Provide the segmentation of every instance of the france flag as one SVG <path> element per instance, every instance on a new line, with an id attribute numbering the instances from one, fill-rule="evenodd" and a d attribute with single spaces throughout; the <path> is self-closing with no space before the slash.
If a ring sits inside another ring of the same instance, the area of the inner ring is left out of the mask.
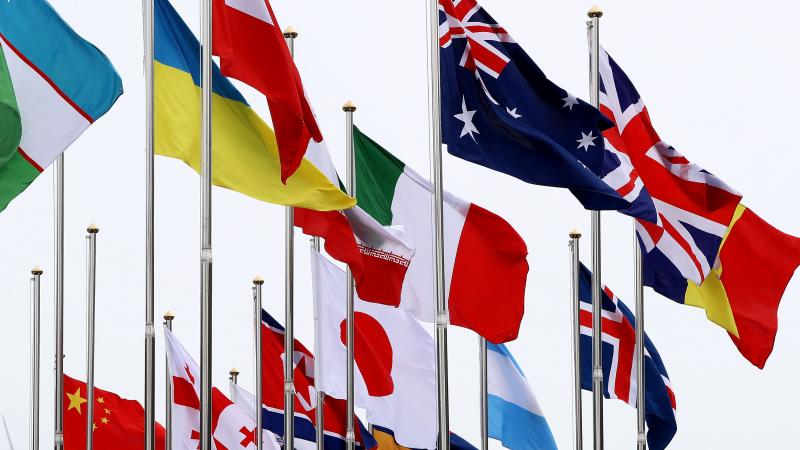
<path id="1" fill-rule="evenodd" d="M 489 431 L 489 437 L 502 441 L 503 447 L 513 450 L 557 450 L 552 433 L 535 396 L 521 369 L 505 346 L 487 343 Z"/>

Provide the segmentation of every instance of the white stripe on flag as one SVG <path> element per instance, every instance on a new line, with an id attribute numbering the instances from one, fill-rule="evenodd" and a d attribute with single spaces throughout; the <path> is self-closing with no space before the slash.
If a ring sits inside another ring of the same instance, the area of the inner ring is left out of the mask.
<path id="1" fill-rule="evenodd" d="M 488 376 L 488 394 L 496 396 L 510 403 L 512 403 L 536 415 L 543 416 L 543 412 L 531 390 L 525 377 L 517 368 L 512 361 L 503 355 L 495 351 L 489 350 L 487 354 Z"/>
<path id="2" fill-rule="evenodd" d="M 230 7 L 264 22 L 271 25 L 274 25 L 271 18 L 265 2 L 265 0 L 225 0 L 225 4 Z"/>

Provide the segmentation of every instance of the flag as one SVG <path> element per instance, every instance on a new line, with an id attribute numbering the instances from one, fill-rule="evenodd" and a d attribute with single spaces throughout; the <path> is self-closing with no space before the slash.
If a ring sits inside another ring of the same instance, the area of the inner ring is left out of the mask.
<path id="1" fill-rule="evenodd" d="M 251 449 L 256 449 L 257 424 L 252 415 L 230 400 L 219 389 L 214 388 L 212 394 L 212 425 L 214 441 L 218 450 Z M 262 429 L 263 449 L 274 450 L 282 450 L 275 435 Z"/>
<path id="2" fill-rule="evenodd" d="M 212 122 L 213 154 L 212 181 L 215 185 L 227 188 L 265 202 L 323 210 L 335 210 L 349 208 L 356 202 L 333 184 L 309 161 L 303 160 L 294 176 L 284 185 L 279 181 L 280 163 L 274 132 L 249 106 L 244 98 L 228 79 L 214 65 L 212 81 L 213 91 L 212 98 L 213 118 Z M 180 159 L 197 171 L 201 170 L 200 118 L 201 104 L 200 44 L 168 0 L 155 0 L 155 150 L 157 154 Z"/>
<path id="3" fill-rule="evenodd" d="M 394 306 L 400 305 L 402 287 L 411 259 L 415 252 L 415 246 L 405 228 L 401 226 L 383 226 L 357 205 L 345 211 L 316 211 L 299 208 L 294 211 L 295 225 L 301 228 L 305 234 L 323 238 L 325 250 L 335 259 L 348 265 L 353 275 L 357 292 L 361 298 L 378 303 Z M 308 157 L 328 178 L 334 184 L 340 183 L 339 178 L 326 145 L 322 143 L 309 150 Z"/>
<path id="4" fill-rule="evenodd" d="M 369 423 L 393 429 L 396 441 L 407 447 L 422 448 L 435 448 L 438 432 L 436 421 L 437 397 L 435 367 L 435 348 L 433 340 L 427 331 L 408 311 L 364 301 L 356 297 L 354 306 L 355 328 L 355 406 L 366 409 Z M 319 387 L 326 395 L 341 399 L 347 398 L 346 296 L 346 274 L 320 254 L 312 250 L 311 254 L 314 291 L 314 303 L 318 317 L 315 333 L 315 349 L 320 372 Z"/>
<path id="5" fill-rule="evenodd" d="M 621 163 L 606 150 L 601 133 L 612 124 L 597 110 L 553 83 L 512 38 L 475 0 L 439 0 L 439 31 L 443 142 L 450 154 L 485 167 L 510 175 L 529 183 L 570 189 L 586 209 L 600 210 L 629 208 L 631 204 L 612 187 L 600 179 Z"/>
<path id="6" fill-rule="evenodd" d="M 488 436 L 502 442 L 503 447 L 513 450 L 557 450 L 554 438 L 540 406 L 522 370 L 504 344 L 499 345 L 488 343 L 487 347 L 488 413 Z"/>
<path id="7" fill-rule="evenodd" d="M 719 254 L 719 264 L 701 286 L 689 282 L 683 303 L 704 308 L 709 319 L 726 329 L 742 355 L 758 368 L 763 368 L 772 351 L 778 327 L 778 309 L 784 292 L 800 262 L 800 238 L 783 233 L 765 221 L 743 205 L 739 205 L 724 239 Z"/>
<path id="8" fill-rule="evenodd" d="M 323 138 L 305 94 L 300 75 L 295 65 L 273 11 L 268 0 L 214 0 L 213 50 L 220 57 L 222 73 L 248 84 L 266 96 L 274 125 L 280 157 L 281 179 L 284 183 L 299 167 L 308 146 L 322 142 Z"/>
<path id="9" fill-rule="evenodd" d="M 741 196 L 717 177 L 685 158 L 672 147 L 660 139 L 650 120 L 648 111 L 632 82 L 605 50 L 600 51 L 600 97 L 601 111 L 615 122 L 615 126 L 603 132 L 613 152 L 630 163 L 635 170 L 633 177 L 647 189 L 654 203 L 658 218 L 656 222 L 637 220 L 636 227 L 643 253 L 644 267 L 644 283 L 669 298 L 680 299 L 686 286 L 683 278 L 701 284 L 713 267 L 721 241 Z"/>
<path id="10" fill-rule="evenodd" d="M 450 323 L 471 329 L 493 342 L 500 343 L 512 340 L 517 337 L 524 310 L 524 296 L 528 269 L 526 244 L 510 224 L 490 211 L 445 192 L 444 209 L 445 291 L 448 297 Z M 382 225 L 404 225 L 409 232 L 416 247 L 416 252 L 410 263 L 402 289 L 400 306 L 411 311 L 418 319 L 428 322 L 435 322 L 435 294 L 434 290 L 435 262 L 433 251 L 433 185 L 359 130 L 354 129 L 357 193 L 359 205 Z"/>
<path id="11" fill-rule="evenodd" d="M 264 428 L 279 436 L 284 436 L 284 382 L 283 365 L 285 360 L 284 343 L 285 329 L 266 312 L 262 310 L 262 396 L 263 400 L 262 421 Z M 314 450 L 316 441 L 315 430 L 316 392 L 314 374 L 314 355 L 301 343 L 295 339 L 293 356 L 295 397 L 294 413 L 295 445 L 298 450 Z M 346 448 L 346 401 L 333 398 L 326 398 L 323 405 L 324 413 L 325 448 L 329 450 L 342 450 Z M 367 450 L 372 450 L 377 444 L 360 421 L 356 422 L 356 447 Z"/>
<path id="12" fill-rule="evenodd" d="M 412 450 L 410 448 L 400 445 L 395 441 L 394 432 L 390 429 L 376 425 L 373 425 L 373 434 L 378 444 L 378 450 Z M 456 434 L 452 432 L 450 434 L 450 450 L 476 450 L 478 449 Z"/>
<path id="13" fill-rule="evenodd" d="M 619 399 L 635 408 L 637 403 L 637 388 L 635 318 L 632 312 L 608 288 L 604 286 L 602 300 L 602 349 L 602 362 L 604 377 L 604 398 Z M 665 449 L 677 431 L 675 396 L 665 367 L 653 343 L 645 333 L 645 418 L 648 430 L 647 435 L 648 448 L 655 450 Z M 579 287 L 580 309 L 580 373 L 582 389 L 592 391 L 592 303 L 591 272 L 581 264 Z"/>
<path id="14" fill-rule="evenodd" d="M 122 83 L 112 64 L 100 50 L 79 36 L 45 0 L 0 2 L 0 94 L 0 212 L 93 123 L 107 112 L 122 93 Z"/>
<path id="15" fill-rule="evenodd" d="M 93 440 L 94 448 L 98 450 L 140 450 L 145 440 L 144 422 L 144 409 L 138 401 L 124 399 L 114 393 L 94 387 L 94 407 Z M 63 405 L 64 429 L 64 450 L 86 450 L 86 413 L 88 400 L 86 383 L 64 375 L 64 400 Z M 163 450 L 165 446 L 165 429 L 159 424 L 155 426 L 156 449 Z"/>

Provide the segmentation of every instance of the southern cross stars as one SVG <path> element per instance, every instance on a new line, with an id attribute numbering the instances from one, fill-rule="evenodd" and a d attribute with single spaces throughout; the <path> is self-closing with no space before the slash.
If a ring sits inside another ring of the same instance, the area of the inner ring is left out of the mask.
<path id="1" fill-rule="evenodd" d="M 468 134 L 475 141 L 476 141 L 475 137 L 473 133 L 481 134 L 480 133 L 473 123 L 473 118 L 476 112 L 475 110 L 471 111 L 467 109 L 465 99 L 466 98 L 462 97 L 462 112 L 453 116 L 464 123 L 460 136 L 461 138 Z"/>
<path id="2" fill-rule="evenodd" d="M 572 107 L 578 104 L 578 100 L 577 97 L 573 96 L 572 94 L 566 93 L 566 97 L 562 98 L 562 101 L 564 101 L 564 105 L 562 105 L 562 108 L 566 108 L 568 107 L 572 111 Z"/>
<path id="3" fill-rule="evenodd" d="M 588 134 L 581 132 L 581 138 L 577 140 L 579 149 L 583 148 L 587 153 L 590 146 L 595 146 L 594 141 L 598 137 L 593 136 L 593 132 L 591 130 Z"/>

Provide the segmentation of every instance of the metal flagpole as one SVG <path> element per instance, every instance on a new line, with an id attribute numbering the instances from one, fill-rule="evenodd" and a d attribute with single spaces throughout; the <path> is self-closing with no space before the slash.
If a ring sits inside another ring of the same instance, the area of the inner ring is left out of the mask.
<path id="1" fill-rule="evenodd" d="M 293 335 L 294 285 L 294 207 L 286 207 L 285 222 L 285 328 L 284 351 L 284 449 L 294 449 L 294 398 L 295 392 L 293 371 L 294 339 Z M 292 57 L 294 59 L 294 42 L 298 35 L 297 31 L 289 25 L 283 34 Z"/>
<path id="2" fill-rule="evenodd" d="M 95 346 L 95 305 L 96 283 L 96 239 L 99 229 L 96 224 L 91 224 L 87 229 L 88 235 L 86 236 L 87 244 L 87 341 L 87 394 L 86 417 L 86 450 L 92 450 L 93 446 L 94 416 L 94 378 Z"/>
<path id="3" fill-rule="evenodd" d="M 56 160 L 54 177 L 55 205 L 55 274 L 54 278 L 55 292 L 55 379 L 54 444 L 55 450 L 63 450 L 64 443 L 63 436 L 63 405 L 64 397 L 63 368 L 64 350 L 63 346 L 64 338 L 64 303 L 63 299 L 64 289 L 64 157 L 63 152 Z"/>
<path id="4" fill-rule="evenodd" d="M 354 282 L 352 273 L 348 265 L 347 272 L 346 304 L 347 308 L 346 328 L 347 358 L 347 407 L 346 438 L 347 450 L 355 450 L 354 375 L 355 377 L 354 348 Z M 342 108 L 346 116 L 346 166 L 347 188 L 349 195 L 356 197 L 355 169 L 353 134 L 353 114 L 356 110 L 356 106 L 349 100 Z"/>
<path id="5" fill-rule="evenodd" d="M 234 367 L 230 369 L 229 374 L 229 380 L 232 384 L 237 385 L 238 385 L 238 377 L 240 373 L 239 369 L 235 367 Z M 232 387 L 230 392 L 231 396 L 231 400 L 235 402 L 236 402 L 235 397 L 235 392 Z"/>
<path id="6" fill-rule="evenodd" d="M 594 450 L 602 450 L 604 446 L 603 429 L 603 380 L 602 357 L 602 292 L 601 269 L 601 216 L 599 211 L 592 211 L 591 227 L 592 231 L 592 299 L 593 312 L 592 339 L 593 346 L 592 359 L 592 376 L 594 412 Z M 601 9 L 595 5 L 588 11 L 591 43 L 591 93 L 591 105 L 599 107 L 599 20 L 603 13 Z"/>
<path id="7" fill-rule="evenodd" d="M 212 217 L 212 192 L 211 188 L 212 174 L 212 31 L 212 11 L 211 0 L 203 0 L 201 13 L 202 55 L 201 63 L 202 71 L 202 136 L 201 235 L 201 346 L 200 376 L 201 380 L 200 393 L 200 449 L 205 450 L 212 450 L 212 309 L 212 235 L 211 231 Z"/>
<path id="8" fill-rule="evenodd" d="M 29 436 L 29 445 L 32 450 L 39 450 L 39 421 L 40 387 L 40 310 L 41 288 L 41 277 L 43 270 L 41 267 L 37 266 L 32 269 L 31 286 L 31 363 L 30 371 L 31 381 L 31 394 Z"/>
<path id="9" fill-rule="evenodd" d="M 165 408 L 165 450 L 172 450 L 172 402 L 173 398 L 172 391 L 172 382 L 168 359 L 165 354 L 165 397 L 166 401 Z M 163 315 L 164 323 L 168 330 L 172 331 L 173 327 L 172 323 L 175 317 L 174 313 L 172 311 L 168 311 Z"/>
<path id="10" fill-rule="evenodd" d="M 154 46 L 154 0 L 143 0 L 144 54 L 146 130 L 145 152 L 146 164 L 146 208 L 145 231 L 146 236 L 145 249 L 145 301 L 146 305 L 145 332 L 145 394 L 144 398 L 145 416 L 145 450 L 155 450 L 155 379 L 154 278 L 154 100 L 154 74 L 153 70 Z"/>
<path id="11" fill-rule="evenodd" d="M 319 389 L 321 381 L 321 369 L 320 364 L 314 364 L 314 376 L 316 388 L 315 420 L 316 428 L 316 450 L 324 450 L 324 408 L 325 392 Z M 316 358 L 321 358 L 320 352 L 319 335 L 319 311 L 315 300 L 313 305 L 314 309 L 315 349 Z M 320 252 L 320 238 L 315 236 L 311 238 L 311 249 L 316 252 Z"/>
<path id="12" fill-rule="evenodd" d="M 580 310 L 579 287 L 580 261 L 580 251 L 579 242 L 581 235 L 580 230 L 574 229 L 569 234 L 570 239 L 571 269 L 571 285 L 570 283 L 571 297 L 572 335 L 572 357 L 573 400 L 574 420 L 573 418 L 574 434 L 574 450 L 583 450 L 582 417 L 582 398 L 580 374 Z"/>
<path id="13" fill-rule="evenodd" d="M 436 275 L 435 280 L 436 306 L 437 311 L 436 320 L 437 387 L 438 395 L 437 407 L 438 411 L 439 450 L 450 450 L 449 427 L 448 360 L 447 347 L 447 335 L 448 315 L 445 291 L 444 262 L 443 191 L 441 120 L 440 52 L 439 39 L 439 0 L 429 0 L 429 88 L 429 105 L 431 164 L 432 177 L 434 182 L 434 246 Z"/>
<path id="14" fill-rule="evenodd" d="M 262 418 L 263 391 L 262 382 L 262 342 L 261 337 L 262 317 L 262 288 L 265 280 L 258 274 L 253 280 L 254 302 L 254 339 L 255 359 L 254 363 L 255 375 L 255 404 L 256 408 L 255 413 L 257 431 L 256 436 L 256 443 L 257 450 L 261 450 L 263 445 L 261 437 L 263 432 L 260 431 L 263 427 Z"/>
<path id="15" fill-rule="evenodd" d="M 645 401 L 646 397 L 645 390 L 646 384 L 644 366 L 645 362 L 644 357 L 644 296 L 643 273 L 643 262 L 641 248 L 638 241 L 635 228 L 634 229 L 634 245 L 635 249 L 634 253 L 635 279 L 635 325 L 637 381 L 637 450 L 646 450 L 647 446 L 646 440 L 645 419 Z"/>
<path id="16" fill-rule="evenodd" d="M 484 337 L 479 336 L 479 353 L 480 375 L 480 423 L 481 439 L 480 450 L 489 450 L 488 419 L 488 379 L 487 342 Z"/>

